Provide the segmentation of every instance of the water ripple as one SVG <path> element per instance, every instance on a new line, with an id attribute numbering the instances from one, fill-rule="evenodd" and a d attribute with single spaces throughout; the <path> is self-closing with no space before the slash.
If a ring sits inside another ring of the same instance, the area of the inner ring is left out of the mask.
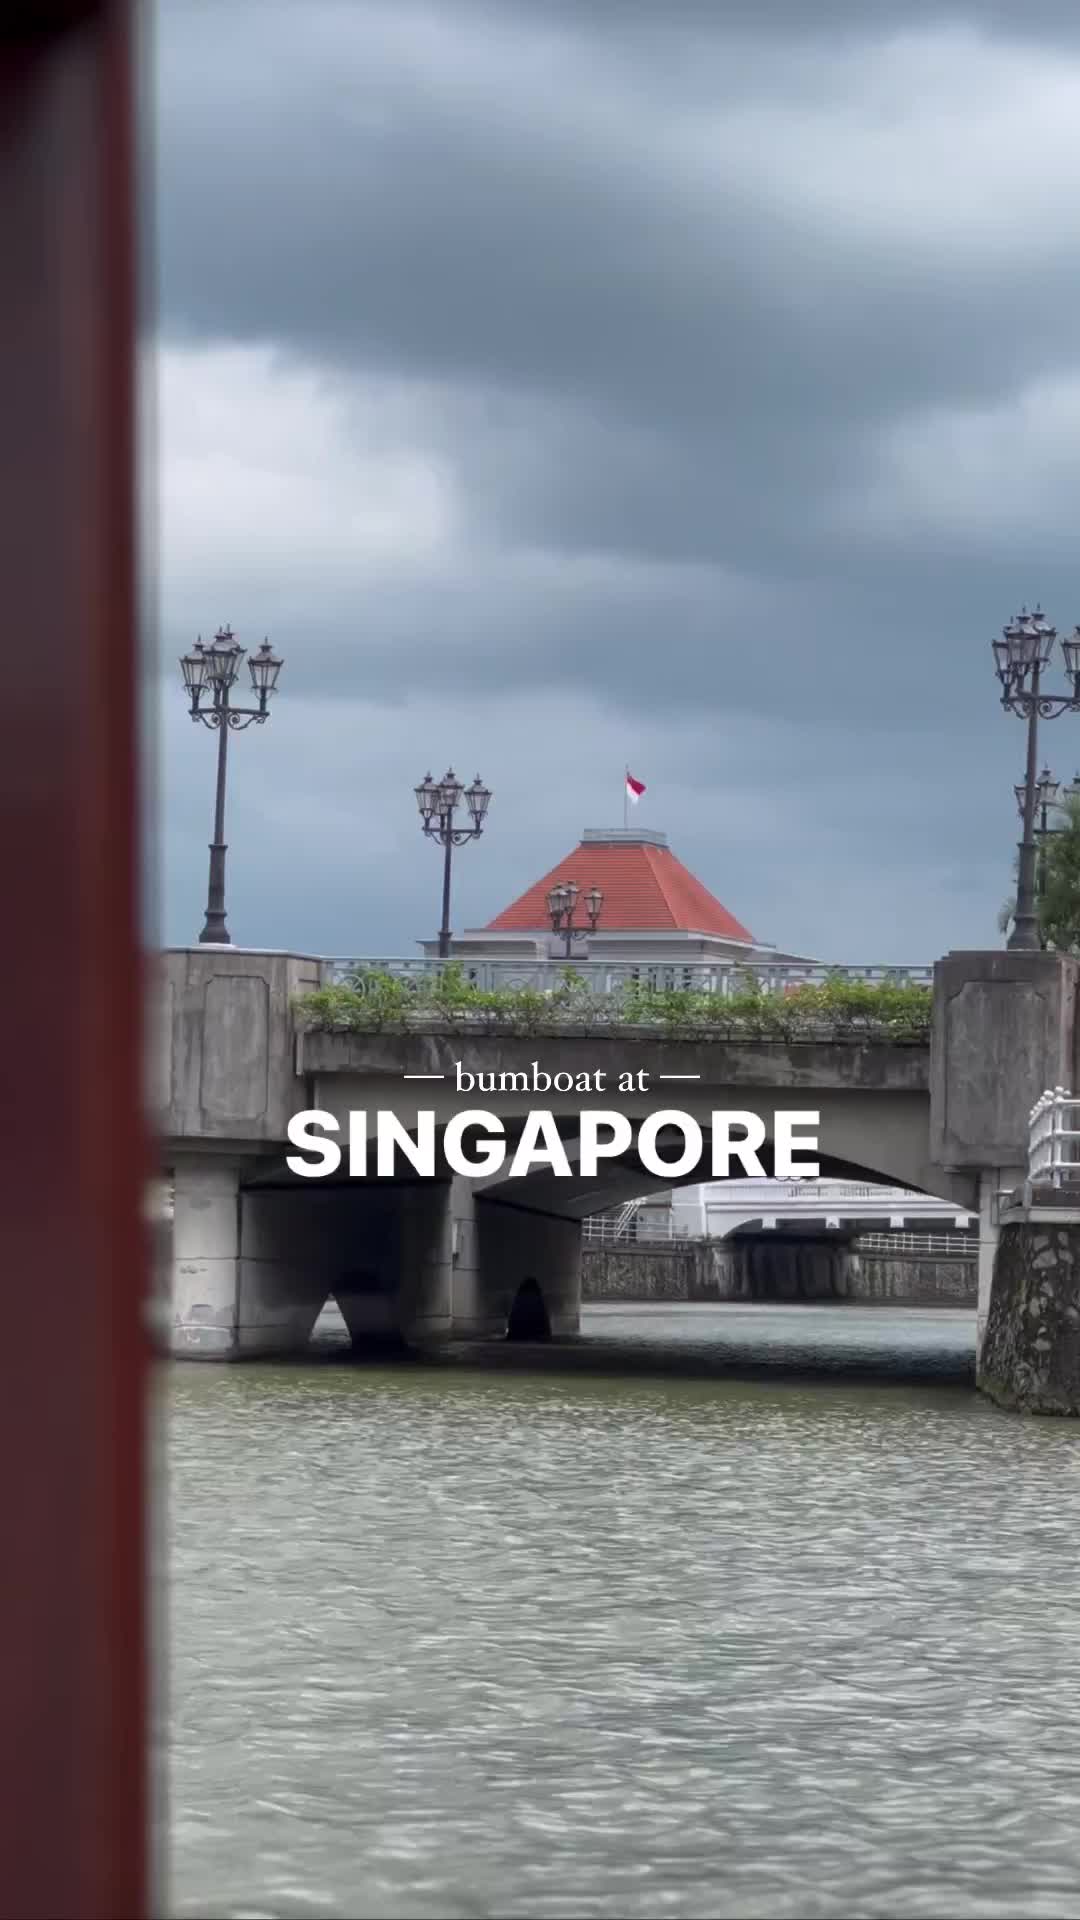
<path id="1" fill-rule="evenodd" d="M 1076 1592 L 1080 1435 L 1071 1423 L 1009 1420 L 971 1393 L 968 1318 L 842 1309 L 680 1315 L 594 1315 L 580 1351 L 428 1367 L 176 1368 L 169 1378 L 171 1912 L 180 1917 L 390 1916 L 390 1920 L 583 1920 L 668 1915 L 683 1920 L 854 1920 L 916 1916 L 1080 1916 L 1080 1662 Z"/>

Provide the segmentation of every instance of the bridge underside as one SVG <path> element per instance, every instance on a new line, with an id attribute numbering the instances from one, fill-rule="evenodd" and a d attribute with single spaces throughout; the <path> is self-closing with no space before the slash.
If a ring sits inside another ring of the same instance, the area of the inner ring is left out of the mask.
<path id="1" fill-rule="evenodd" d="M 175 1159 L 172 1234 L 166 1234 L 160 1286 L 171 1351 L 187 1357 L 229 1359 L 296 1352 L 305 1346 L 328 1296 L 335 1299 L 357 1349 L 399 1342 L 417 1346 L 453 1339 L 473 1339 L 571 1334 L 579 1329 L 581 1236 L 579 1221 L 510 1207 L 480 1198 L 461 1179 L 336 1184 L 244 1178 L 244 1168 L 222 1158 L 189 1154 Z"/>
<path id="2" fill-rule="evenodd" d="M 704 1145 L 700 1160 L 677 1175 L 650 1173 L 633 1148 L 615 1160 L 601 1160 L 599 1176 L 566 1178 L 541 1167 L 521 1178 L 509 1176 L 507 1168 L 474 1183 L 491 1196 L 501 1186 L 512 1201 L 576 1218 L 652 1192 L 713 1180 L 713 1113 L 746 1112 L 762 1117 L 766 1136 L 757 1156 L 766 1174 L 774 1174 L 775 1112 L 806 1107 L 818 1113 L 816 1158 L 824 1176 L 894 1185 L 930 1193 L 969 1208 L 976 1198 L 973 1176 L 947 1173 L 931 1163 L 929 1153 L 929 1103 L 924 1085 L 843 1086 L 789 1084 L 781 1088 L 763 1083 L 680 1085 L 665 1089 L 670 1104 L 699 1125 Z M 414 1135 L 419 1112 L 434 1111 L 437 1129 L 465 1106 L 488 1107 L 497 1115 L 509 1143 L 515 1141 L 530 1112 L 541 1105 L 552 1114 L 573 1169 L 581 1158 L 576 1132 L 583 1111 L 610 1108 L 613 1101 L 593 1095 L 456 1094 L 448 1088 L 404 1089 L 400 1076 L 314 1075 L 309 1103 L 333 1117 L 344 1139 L 352 1115 L 360 1115 L 371 1135 L 377 1113 L 391 1111 Z M 656 1092 L 618 1097 L 619 1108 L 635 1127 L 656 1112 Z M 674 1131 L 659 1140 L 665 1158 L 679 1153 L 683 1137 Z M 754 1171 L 735 1160 L 717 1171 L 737 1176 Z"/>
<path id="3" fill-rule="evenodd" d="M 711 1142 L 706 1127 L 702 1160 L 678 1176 L 649 1174 L 633 1151 L 604 1167 L 602 1178 L 562 1177 L 543 1167 L 515 1179 L 504 1173 L 468 1180 L 444 1168 L 439 1178 L 303 1179 L 288 1171 L 284 1153 L 177 1150 L 173 1158 L 174 1218 L 160 1285 L 171 1350 L 187 1357 L 228 1359 L 302 1351 L 328 1296 L 335 1299 L 358 1350 L 395 1342 L 422 1345 L 450 1340 L 575 1334 L 579 1328 L 581 1289 L 581 1220 L 623 1201 L 711 1178 Z M 839 1265 L 847 1256 L 843 1246 L 823 1252 L 812 1231 L 798 1236 L 800 1253 L 786 1234 L 787 1252 L 745 1257 L 746 1298 L 846 1297 Z M 844 1178 L 882 1177 L 882 1168 L 823 1150 L 817 1153 L 823 1175 Z M 572 1116 L 559 1124 L 572 1167 L 579 1152 Z M 762 1165 L 771 1174 L 774 1158 L 769 1142 L 761 1151 Z M 520 1129 L 521 1119 L 506 1123 L 511 1144 Z M 760 1235 L 776 1247 L 776 1231 Z"/>

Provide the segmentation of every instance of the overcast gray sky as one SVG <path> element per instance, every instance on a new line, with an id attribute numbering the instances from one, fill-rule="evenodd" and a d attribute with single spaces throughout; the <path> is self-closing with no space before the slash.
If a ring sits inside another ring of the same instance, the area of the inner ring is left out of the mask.
<path id="1" fill-rule="evenodd" d="M 420 835 L 411 788 L 427 770 L 481 773 L 494 792 L 488 832 L 458 857 L 454 925 L 480 926 L 592 826 L 620 823 L 625 763 L 649 788 L 638 811 L 758 937 L 836 961 L 929 961 L 950 947 L 992 944 L 1010 874 L 1024 729 L 998 706 L 988 641 L 1018 604 L 1038 598 L 1062 630 L 1080 620 L 1076 533 L 1080 495 L 1080 7 L 894 0 L 164 0 L 156 40 L 161 632 L 162 932 L 170 943 L 195 938 L 201 925 L 213 784 L 213 738 L 186 718 L 174 661 L 195 635 L 228 620 L 248 645 L 268 634 L 286 660 L 272 721 L 232 741 L 229 904 L 235 941 L 336 953 L 407 953 L 438 924 L 439 855 Z M 1063 778 L 1080 767 L 1080 716 L 1047 725 L 1044 754 Z"/>

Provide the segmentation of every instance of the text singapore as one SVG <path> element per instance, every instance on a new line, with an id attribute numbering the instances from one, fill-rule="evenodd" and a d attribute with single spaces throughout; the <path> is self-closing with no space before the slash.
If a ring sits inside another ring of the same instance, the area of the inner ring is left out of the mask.
<path id="1" fill-rule="evenodd" d="M 392 1177 L 407 1169 L 431 1179 L 447 1171 L 471 1179 L 501 1172 L 509 1156 L 508 1177 L 522 1177 L 541 1167 L 560 1177 L 596 1178 L 601 1164 L 634 1150 L 644 1171 L 663 1179 L 700 1172 L 706 1145 L 701 1123 L 685 1113 L 665 1109 L 649 1115 L 636 1126 L 622 1112 L 602 1110 L 583 1111 L 574 1118 L 573 1162 L 552 1111 L 534 1110 L 526 1116 L 520 1132 L 508 1142 L 502 1121 L 486 1110 L 464 1110 L 442 1123 L 440 1140 L 435 1111 L 420 1110 L 412 1127 L 390 1111 L 376 1111 L 372 1129 L 365 1109 L 349 1112 L 345 1144 L 349 1177 Z M 710 1118 L 711 1176 L 728 1177 L 734 1160 L 746 1177 L 770 1177 L 757 1155 L 767 1138 L 766 1121 L 749 1111 L 714 1111 Z M 308 1109 L 292 1116 L 287 1131 L 289 1142 L 311 1157 L 287 1156 L 288 1169 L 303 1178 L 320 1178 L 339 1172 L 344 1158 L 339 1121 L 329 1112 Z M 770 1171 L 776 1178 L 816 1178 L 818 1162 L 799 1157 L 817 1151 L 818 1111 L 779 1110 L 773 1115 L 773 1165 Z"/>

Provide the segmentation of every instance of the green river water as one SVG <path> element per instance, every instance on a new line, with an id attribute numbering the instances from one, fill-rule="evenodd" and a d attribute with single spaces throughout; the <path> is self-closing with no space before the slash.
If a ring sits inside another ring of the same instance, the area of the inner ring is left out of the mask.
<path id="1" fill-rule="evenodd" d="M 170 1577 L 161 1612 L 168 1911 L 178 1917 L 334 1916 L 346 1920 L 653 1917 L 1080 1916 L 1080 1427 L 1008 1417 L 972 1391 L 973 1315 L 952 1312 L 766 1307 L 591 1309 L 573 1346 L 485 1350 L 428 1363 L 356 1366 L 331 1353 L 298 1366 L 175 1366 L 167 1371 L 160 1553 Z"/>

